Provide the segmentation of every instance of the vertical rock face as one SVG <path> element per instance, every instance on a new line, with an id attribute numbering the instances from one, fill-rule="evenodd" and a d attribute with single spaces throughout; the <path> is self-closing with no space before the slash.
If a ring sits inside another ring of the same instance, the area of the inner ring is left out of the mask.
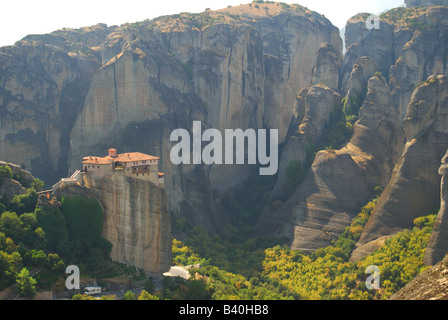
<path id="1" fill-rule="evenodd" d="M 200 223 L 211 231 L 224 224 L 222 209 L 213 198 L 213 193 L 221 193 L 244 182 L 250 170 L 245 166 L 205 166 L 197 165 L 173 166 L 168 158 L 171 147 L 170 134 L 176 128 L 191 130 L 193 120 L 202 120 L 204 128 L 226 129 L 269 128 L 278 129 L 280 143 L 285 140 L 297 91 L 310 86 L 315 58 L 322 43 L 328 43 L 333 50 L 326 55 L 340 55 L 342 45 L 338 30 L 325 18 L 301 6 L 276 3 L 266 3 L 261 6 L 250 4 L 196 14 L 186 13 L 112 27 L 103 24 L 78 30 L 64 29 L 45 35 L 30 35 L 12 46 L 0 48 L 0 158 L 17 162 L 50 185 L 78 168 L 82 156 L 96 154 L 113 145 L 124 151 L 140 151 L 161 156 L 161 166 L 166 175 L 167 191 L 170 197 L 170 210 L 184 214 L 196 224 Z M 323 63 L 320 69 L 336 67 Z M 314 76 L 320 77 L 318 69 Z"/>
<path id="2" fill-rule="evenodd" d="M 439 174 L 442 176 L 441 181 L 441 195 L 440 210 L 438 213 L 436 221 L 434 226 L 432 235 L 429 241 L 424 260 L 426 265 L 434 265 L 441 261 L 448 251 L 448 221 L 447 212 L 448 190 L 448 151 L 443 158 L 442 163 L 439 169 Z"/>
<path id="3" fill-rule="evenodd" d="M 345 45 L 347 49 L 341 69 L 340 82 L 341 92 L 345 95 L 347 90 L 346 86 L 354 65 L 359 58 L 366 56 L 370 58 L 377 67 L 377 71 L 387 75 L 390 67 L 395 62 L 394 47 L 394 27 L 392 23 L 384 20 L 380 20 L 380 29 L 368 29 L 365 24 L 370 14 L 358 14 L 347 21 L 345 32 Z"/>
<path id="4" fill-rule="evenodd" d="M 433 6 L 448 5 L 448 1 L 446 0 L 405 0 L 405 3 L 408 8 L 413 7 L 429 6 Z"/>
<path id="5" fill-rule="evenodd" d="M 111 172 L 110 174 L 103 174 L 88 173 L 84 175 L 85 186 L 89 189 L 94 191 L 104 208 L 103 236 L 113 244 L 111 255 L 112 260 L 134 266 L 153 274 L 161 274 L 169 270 L 171 265 L 171 219 L 168 209 L 168 202 L 166 192 L 149 181 Z"/>
<path id="6" fill-rule="evenodd" d="M 31 174 L 29 171 L 24 170 L 18 165 L 1 161 L 0 162 L 0 167 L 6 166 L 10 167 L 12 171 L 13 177 L 12 179 L 7 178 L 3 178 L 0 182 L 0 198 L 4 196 L 11 199 L 16 195 L 25 194 L 27 189 L 35 178 Z"/>
<path id="7" fill-rule="evenodd" d="M 346 86 L 347 93 L 345 97 L 345 103 L 344 107 L 347 114 L 354 115 L 358 115 L 360 106 L 361 106 L 366 96 L 367 92 L 367 84 L 369 79 L 374 76 L 378 69 L 375 62 L 368 57 L 364 56 L 359 58 L 358 58 L 353 66 L 353 68 Z"/>
<path id="8" fill-rule="evenodd" d="M 341 55 L 331 44 L 327 43 L 323 43 L 319 49 L 316 60 L 313 70 L 312 79 L 312 85 L 322 84 L 334 90 L 338 90 L 339 82 L 339 71 L 342 63 L 342 59 Z"/>
<path id="9" fill-rule="evenodd" d="M 402 154 L 394 169 L 388 185 L 381 196 L 372 215 L 364 229 L 358 245 L 363 245 L 378 238 L 396 233 L 404 228 L 412 228 L 413 220 L 418 217 L 427 214 L 439 206 L 440 202 L 440 177 L 438 173 L 440 162 L 446 151 L 448 144 L 447 126 L 448 104 L 448 89 L 447 76 L 436 76 L 429 78 L 427 83 L 423 84 L 415 91 L 409 104 L 406 116 L 404 120 L 404 127 L 407 141 Z"/>
<path id="10" fill-rule="evenodd" d="M 394 141 L 394 132 L 398 131 L 396 125 L 397 114 L 391 103 L 390 95 L 385 79 L 375 76 L 370 79 L 368 85 L 368 93 L 363 105 L 360 110 L 360 119 L 355 125 L 355 133 L 348 145 L 340 150 L 321 151 L 317 154 L 310 170 L 296 191 L 277 210 L 265 210 L 257 224 L 255 234 L 260 235 L 269 231 L 288 236 L 292 239 L 291 246 L 295 250 L 312 251 L 330 244 L 335 238 L 348 225 L 364 202 L 370 197 L 374 186 L 378 185 L 387 180 L 390 173 L 393 159 L 393 150 L 399 143 Z"/>
<path id="11" fill-rule="evenodd" d="M 338 31 L 328 20 L 298 5 L 284 8 L 279 4 L 266 4 L 266 10 L 247 5 L 199 14 L 183 14 L 144 22 L 135 26 L 123 26 L 108 36 L 102 48 L 102 66 L 94 75 L 83 109 L 78 116 L 71 134 L 70 169 L 75 171 L 82 155 L 98 153 L 112 144 L 125 151 L 132 149 L 161 156 L 161 168 L 166 174 L 166 189 L 170 198 L 170 210 L 184 215 L 194 223 L 203 225 L 209 230 L 218 230 L 226 221 L 221 207 L 214 199 L 213 193 L 222 193 L 246 180 L 249 171 L 246 166 L 212 166 L 190 165 L 174 166 L 169 159 L 171 146 L 170 134 L 174 129 L 183 128 L 191 131 L 193 120 L 201 120 L 204 128 L 226 129 L 271 128 L 279 130 L 279 142 L 284 142 L 292 114 L 292 107 L 298 90 L 303 87 L 309 87 L 316 55 L 322 43 L 327 42 L 331 46 L 333 55 L 340 56 L 341 44 Z"/>
<path id="12" fill-rule="evenodd" d="M 98 25 L 93 27 L 72 31 L 67 30 L 43 36 L 34 35 L 26 37 L 12 46 L 0 48 L 0 158 L 17 163 L 48 183 L 54 183 L 60 177 L 66 176 L 68 172 L 69 135 L 87 93 L 92 74 L 99 66 L 97 47 L 111 30 L 104 25 Z"/>
<path id="13" fill-rule="evenodd" d="M 340 150 L 320 151 L 305 178 L 292 195 L 279 207 L 264 211 L 258 222 L 255 234 L 262 234 L 272 230 L 277 234 L 291 236 L 291 248 L 311 251 L 331 243 L 363 205 L 371 198 L 374 187 L 379 185 L 386 188 L 360 239 L 356 256 L 358 258 L 382 242 L 377 239 L 384 239 L 399 230 L 410 227 L 414 218 L 427 214 L 438 206 L 440 193 L 440 178 L 438 172 L 440 161 L 446 150 L 445 97 L 447 93 L 445 76 L 429 77 L 434 74 L 447 75 L 446 55 L 448 51 L 446 44 L 448 7 L 425 7 L 413 9 L 396 8 L 381 16 L 380 29 L 370 29 L 366 27 L 367 14 L 359 14 L 348 21 L 346 28 L 346 41 L 347 51 L 340 69 L 339 90 L 345 97 L 345 110 L 348 115 L 358 116 L 359 120 L 354 125 L 354 133 L 349 143 Z M 290 160 L 303 159 L 303 152 L 292 152 L 288 145 L 294 145 L 294 151 L 303 150 L 296 137 L 292 136 L 285 143 L 286 154 L 281 154 Z M 304 111 L 306 92 L 302 91 L 297 98 L 296 111 Z M 297 122 L 294 117 L 292 122 L 295 126 Z"/>

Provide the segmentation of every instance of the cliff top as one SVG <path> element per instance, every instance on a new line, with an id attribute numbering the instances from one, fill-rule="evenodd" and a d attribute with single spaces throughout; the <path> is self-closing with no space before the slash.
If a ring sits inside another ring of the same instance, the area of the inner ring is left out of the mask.
<path id="1" fill-rule="evenodd" d="M 414 7 L 427 6 L 444 5 L 448 5 L 448 0 L 405 0 L 407 7 Z"/>
<path id="2" fill-rule="evenodd" d="M 381 20 L 395 27 L 396 29 L 401 28 L 407 28 L 423 30 L 435 25 L 448 24 L 448 6 L 423 6 L 421 7 L 411 7 L 407 8 L 401 7 L 394 8 L 380 15 Z M 362 22 L 363 24 L 372 13 L 359 13 L 347 20 L 347 25 Z"/>
<path id="3" fill-rule="evenodd" d="M 280 2 L 257 0 L 251 3 L 243 4 L 236 6 L 230 6 L 226 8 L 217 10 L 211 10 L 207 9 L 200 13 L 195 13 L 183 12 L 178 14 L 162 16 L 138 22 L 123 23 L 119 26 L 111 26 L 101 23 L 76 29 L 70 28 L 63 28 L 52 32 L 48 34 L 31 34 L 16 42 L 14 46 L 29 45 L 33 46 L 40 45 L 48 45 L 68 51 L 86 55 L 91 55 L 95 52 L 100 50 L 100 46 L 104 42 L 106 38 L 112 34 L 132 32 L 141 28 L 162 32 L 182 32 L 192 30 L 202 30 L 207 27 L 216 24 L 240 24 L 252 22 L 261 19 L 273 19 L 280 23 L 285 23 L 290 16 L 301 17 L 318 22 L 324 25 L 332 25 L 331 22 L 322 15 L 298 4 L 288 4 Z"/>
<path id="4" fill-rule="evenodd" d="M 415 27 L 420 28 L 425 25 L 431 25 L 446 24 L 448 15 L 448 7 L 444 6 L 430 6 L 432 7 L 405 8 L 401 7 L 392 9 L 385 13 L 381 15 L 381 19 L 398 27 Z M 439 14 L 442 20 L 438 19 L 434 19 L 434 16 L 438 15 Z"/>
<path id="5" fill-rule="evenodd" d="M 160 17 L 150 20 L 146 20 L 142 22 L 132 23 L 126 23 L 120 26 L 122 28 L 131 28 L 140 26 L 144 26 L 158 30 L 162 32 L 184 31 L 192 29 L 202 30 L 203 28 L 220 23 L 238 23 L 251 22 L 255 20 L 264 18 L 273 19 L 285 13 L 296 16 L 301 16 L 308 19 L 319 21 L 324 24 L 331 24 L 331 22 L 323 16 L 304 7 L 297 4 L 290 5 L 285 3 L 269 1 L 264 2 L 259 0 L 251 3 L 241 5 L 217 10 L 206 10 L 200 13 L 193 13 L 183 12 L 178 14 Z"/>

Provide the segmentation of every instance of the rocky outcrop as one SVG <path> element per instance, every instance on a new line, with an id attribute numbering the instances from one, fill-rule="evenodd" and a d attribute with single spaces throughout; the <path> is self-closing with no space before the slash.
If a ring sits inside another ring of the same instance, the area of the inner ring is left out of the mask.
<path id="1" fill-rule="evenodd" d="M 343 95 L 347 94 L 347 83 L 350 77 L 354 65 L 360 57 L 368 57 L 376 67 L 376 71 L 381 72 L 384 76 L 388 75 L 390 66 L 394 63 L 395 59 L 394 46 L 394 25 L 388 21 L 380 19 L 380 29 L 366 28 L 366 21 L 370 16 L 370 14 L 363 13 L 355 16 L 348 20 L 345 29 L 345 45 L 347 49 L 340 72 L 340 88 Z"/>
<path id="2" fill-rule="evenodd" d="M 78 117 L 71 134 L 70 169 L 75 170 L 83 156 L 100 152 L 112 144 L 122 150 L 136 150 L 161 156 L 161 169 L 165 174 L 166 189 L 170 199 L 170 210 L 181 214 L 212 231 L 219 230 L 226 222 L 225 214 L 214 198 L 214 194 L 221 194 L 245 181 L 251 169 L 246 166 L 211 166 L 191 165 L 173 166 L 169 157 L 171 147 L 170 134 L 174 129 L 183 128 L 191 131 L 193 120 L 201 120 L 204 128 L 227 129 L 274 128 L 279 130 L 279 142 L 284 142 L 291 119 L 293 104 L 298 90 L 310 86 L 316 54 L 320 49 L 320 44 L 326 42 L 333 52 L 326 53 L 340 56 L 341 43 L 337 29 L 326 19 L 300 6 L 285 7 L 275 3 L 268 3 L 264 9 L 246 5 L 198 14 L 182 14 L 157 19 L 130 26 L 122 26 L 109 35 L 102 48 L 102 66 L 94 75 L 84 107 Z M 316 79 L 320 77 L 318 70 L 325 68 L 323 64 L 315 69 Z"/>
<path id="3" fill-rule="evenodd" d="M 18 165 L 12 163 L 8 163 L 0 160 L 0 167 L 6 166 L 10 167 L 13 175 L 13 179 L 7 178 L 3 178 L 0 182 L 0 198 L 4 196 L 11 199 L 16 195 L 26 194 L 27 187 L 28 189 L 35 178 L 31 174 L 29 171 L 23 169 Z"/>
<path id="4" fill-rule="evenodd" d="M 429 6 L 433 6 L 448 5 L 448 1 L 446 0 L 405 0 L 406 7 L 410 8 L 413 7 Z"/>
<path id="5" fill-rule="evenodd" d="M 434 265 L 441 261 L 448 252 L 448 230 L 447 211 L 448 189 L 447 183 L 448 173 L 448 151 L 443 158 L 442 163 L 439 169 L 439 173 L 441 176 L 441 196 L 440 209 L 438 213 L 436 221 L 434 225 L 433 231 L 426 250 L 424 261 L 426 265 Z"/>
<path id="6" fill-rule="evenodd" d="M 99 53 L 96 48 L 111 30 L 104 25 L 98 25 L 93 27 L 76 30 L 66 30 L 47 35 L 34 35 L 28 36 L 11 46 L 0 48 L 0 157 L 6 161 L 13 161 L 51 185 L 60 177 L 66 176 L 68 172 L 69 135 L 80 109 L 82 108 L 92 75 L 99 66 Z"/>
<path id="7" fill-rule="evenodd" d="M 110 174 L 85 173 L 84 178 L 85 188 L 94 193 L 96 198 L 101 202 L 104 212 L 102 236 L 112 243 L 111 260 L 134 266 L 153 274 L 161 274 L 169 270 L 171 266 L 171 216 L 168 210 L 168 200 L 164 189 L 153 184 L 149 181 L 111 172 Z"/>
<path id="8" fill-rule="evenodd" d="M 397 293 L 391 296 L 390 300 L 448 300 L 448 294 L 446 290 L 448 283 L 448 256 L 445 256 L 445 258 L 433 267 L 425 271 L 410 282 Z"/>
<path id="9" fill-rule="evenodd" d="M 342 62 L 342 58 L 341 53 L 334 48 L 331 44 L 327 43 L 323 43 L 319 49 L 317 55 L 316 62 L 313 69 L 311 84 L 314 85 L 322 84 L 334 90 L 338 91 L 339 81 L 339 72 Z"/>
<path id="10" fill-rule="evenodd" d="M 314 70 L 315 79 L 320 78 L 322 71 L 336 68 L 323 58 L 341 54 L 342 45 L 338 30 L 326 18 L 301 6 L 276 3 L 266 3 L 261 6 L 249 4 L 195 14 L 185 13 L 111 27 L 101 24 L 87 28 L 59 30 L 47 35 L 30 35 L 12 46 L 0 48 L 0 157 L 8 161 L 14 160 L 50 185 L 77 169 L 83 156 L 97 154 L 112 144 L 125 152 L 138 150 L 146 153 L 161 155 L 161 168 L 166 174 L 167 191 L 170 197 L 170 211 L 184 214 L 195 223 L 205 225 L 208 230 L 215 230 L 224 224 L 222 209 L 214 199 L 213 193 L 220 194 L 246 180 L 250 169 L 245 166 L 173 166 L 169 161 L 170 132 L 178 128 L 191 129 L 193 120 L 201 120 L 205 128 L 215 128 L 221 130 L 228 128 L 274 128 L 279 130 L 280 143 L 285 140 L 292 113 L 292 109 L 298 90 L 311 87 L 315 58 L 322 43 L 328 43 L 330 50 L 320 52 L 322 64 Z M 320 79 L 319 83 L 333 82 L 332 87 L 337 79 Z"/>
<path id="11" fill-rule="evenodd" d="M 413 220 L 418 217 L 427 214 L 438 207 L 440 203 L 440 177 L 438 173 L 440 162 L 446 151 L 448 144 L 448 136 L 446 132 L 447 123 L 448 89 L 447 77 L 443 76 L 429 77 L 427 82 L 416 89 L 409 104 L 406 116 L 404 120 L 404 128 L 407 140 L 401 157 L 394 168 L 390 181 L 380 198 L 372 215 L 364 229 L 358 244 L 362 245 L 381 237 L 393 234 L 405 228 L 412 228 Z"/>
<path id="12" fill-rule="evenodd" d="M 338 72 L 342 59 L 341 55 L 334 48 L 331 44 L 323 43 L 319 49 L 315 64 L 313 68 L 312 87 L 300 90 L 296 97 L 292 119 L 288 131 L 287 136 L 280 160 L 279 166 L 277 183 L 271 193 L 268 205 L 264 210 L 264 214 L 271 210 L 270 205 L 280 199 L 286 199 L 291 190 L 291 182 L 286 173 L 288 166 L 295 161 L 300 161 L 301 168 L 305 172 L 307 165 L 307 148 L 318 143 L 326 128 L 331 125 L 332 117 L 339 108 L 341 97 L 337 91 L 338 81 Z"/>
<path id="13" fill-rule="evenodd" d="M 292 248 L 304 251 L 312 251 L 330 244 L 343 230 L 350 222 L 357 213 L 360 207 L 371 197 L 374 187 L 388 181 L 392 168 L 394 149 L 400 147 L 399 131 L 396 125 L 397 113 L 391 102 L 386 80 L 378 75 L 369 79 L 367 96 L 360 110 L 360 118 L 354 128 L 354 135 L 348 144 L 341 150 L 320 151 L 317 155 L 310 170 L 300 185 L 287 201 L 282 204 L 278 209 L 264 212 L 257 223 L 255 235 L 260 235 L 265 233 L 272 232 L 290 237 Z"/>
<path id="14" fill-rule="evenodd" d="M 446 7 L 425 7 L 413 9 L 394 9 L 382 15 L 379 29 L 367 28 L 365 23 L 370 14 L 359 14 L 348 21 L 346 28 L 346 44 L 348 48 L 340 70 L 340 91 L 345 97 L 345 113 L 360 118 L 354 125 L 354 134 L 347 146 L 339 150 L 322 151 L 317 154 L 311 169 L 292 195 L 276 209 L 264 213 L 258 221 L 255 234 L 267 233 L 270 225 L 274 233 L 291 237 L 291 248 L 309 251 L 330 244 L 369 198 L 374 187 L 381 186 L 386 188 L 358 244 L 352 258 L 357 259 L 377 248 L 391 235 L 400 230 L 411 227 L 414 218 L 427 214 L 438 206 L 440 191 L 440 178 L 437 173 L 441 158 L 446 151 L 445 116 L 444 110 L 446 90 L 444 76 L 428 77 L 434 74 L 447 74 L 446 61 L 442 57 L 448 52 L 445 39 L 447 34 Z M 297 103 L 297 110 L 303 110 L 303 104 Z M 296 143 L 298 139 L 290 139 Z"/>
<path id="15" fill-rule="evenodd" d="M 358 116 L 360 108 L 367 94 L 367 88 L 368 80 L 376 73 L 378 69 L 375 62 L 368 57 L 364 56 L 358 58 L 353 66 L 349 79 L 346 86 L 346 93 L 344 101 L 344 107 L 346 114 Z"/>

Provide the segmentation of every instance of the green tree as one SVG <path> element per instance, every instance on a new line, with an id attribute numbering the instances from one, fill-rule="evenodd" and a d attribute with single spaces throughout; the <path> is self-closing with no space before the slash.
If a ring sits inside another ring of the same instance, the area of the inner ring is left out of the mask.
<path id="1" fill-rule="evenodd" d="M 159 297 L 156 296 L 149 293 L 145 290 L 142 290 L 138 298 L 138 300 L 159 300 Z"/>
<path id="2" fill-rule="evenodd" d="M 18 252 L 14 252 L 10 254 L 4 251 L 0 251 L 0 290 L 4 289 L 7 286 L 13 283 L 17 273 L 22 261 L 20 254 Z"/>
<path id="3" fill-rule="evenodd" d="M 15 212 L 19 215 L 23 215 L 21 214 L 26 213 L 34 212 L 36 207 L 38 196 L 34 189 L 29 188 L 26 193 L 21 195 L 15 195 L 12 200 L 10 204 L 10 210 Z"/>
<path id="4" fill-rule="evenodd" d="M 65 273 L 65 267 L 66 267 L 63 261 L 58 254 L 53 253 L 49 253 L 47 257 L 46 262 L 46 266 L 48 270 L 56 274 L 61 275 Z"/>
<path id="5" fill-rule="evenodd" d="M 69 234 L 71 241 L 78 240 L 87 245 L 92 246 L 94 242 L 99 240 L 101 238 L 103 215 L 102 209 L 97 200 L 93 198 L 77 197 L 68 198 L 63 196 L 62 201 L 61 211 L 64 215 L 66 221 Z"/>
<path id="6" fill-rule="evenodd" d="M 30 277 L 29 272 L 26 268 L 23 268 L 19 273 L 16 280 L 19 287 L 19 291 L 21 296 L 31 299 L 35 297 L 37 293 L 37 291 L 36 286 L 37 282 L 34 278 Z"/>
<path id="7" fill-rule="evenodd" d="M 37 178 L 35 178 L 31 183 L 30 188 L 35 191 L 37 192 L 41 191 L 45 184 L 44 181 L 41 180 Z"/>
<path id="8" fill-rule="evenodd" d="M 81 293 L 77 294 L 76 294 L 72 296 L 72 300 L 95 300 L 95 298 L 91 296 L 89 296 L 85 294 L 79 294 Z"/>
<path id="9" fill-rule="evenodd" d="M 35 250 L 33 249 L 26 253 L 24 257 L 24 262 L 26 265 L 34 267 L 38 266 L 42 266 L 46 263 L 47 255 L 41 250 Z"/>
<path id="10" fill-rule="evenodd" d="M 135 300 L 135 294 L 131 291 L 129 291 L 125 293 L 123 297 L 124 300 Z"/>
<path id="11" fill-rule="evenodd" d="M 71 254 L 70 249 L 68 245 L 68 233 L 64 216 L 59 210 L 60 209 L 48 206 L 43 206 L 45 207 L 35 209 L 35 215 L 39 228 L 40 226 L 46 235 L 47 247 L 49 251 L 53 251 L 64 254 L 70 256 Z"/>
<path id="12" fill-rule="evenodd" d="M 17 242 L 21 241 L 24 233 L 22 221 L 19 219 L 18 215 L 14 212 L 7 211 L 2 213 L 0 217 L 0 232 L 4 233 L 6 236 L 10 237 Z"/>
<path id="13" fill-rule="evenodd" d="M 5 178 L 13 179 L 12 178 L 13 176 L 12 169 L 7 165 L 3 166 L 0 166 L 0 183 L 2 183 Z"/>

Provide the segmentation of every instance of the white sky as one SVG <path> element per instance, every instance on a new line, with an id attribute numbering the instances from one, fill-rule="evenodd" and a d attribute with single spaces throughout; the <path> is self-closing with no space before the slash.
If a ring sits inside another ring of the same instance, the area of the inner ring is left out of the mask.
<path id="1" fill-rule="evenodd" d="M 0 46 L 9 45 L 29 34 L 36 34 L 49 33 L 64 27 L 71 28 L 77 28 L 94 25 L 101 22 L 110 25 L 118 25 L 128 22 L 134 22 L 157 17 L 163 15 L 175 14 L 182 12 L 203 12 L 207 7 L 213 10 L 251 2 L 252 0 L 158 0 L 75 0 L 1 0 L 0 7 Z M 312 10 L 325 15 L 336 27 L 343 28 L 347 19 L 360 12 L 366 12 L 377 14 L 385 10 L 403 5 L 405 0 L 282 0 L 278 2 L 293 3 L 298 3 Z"/>

